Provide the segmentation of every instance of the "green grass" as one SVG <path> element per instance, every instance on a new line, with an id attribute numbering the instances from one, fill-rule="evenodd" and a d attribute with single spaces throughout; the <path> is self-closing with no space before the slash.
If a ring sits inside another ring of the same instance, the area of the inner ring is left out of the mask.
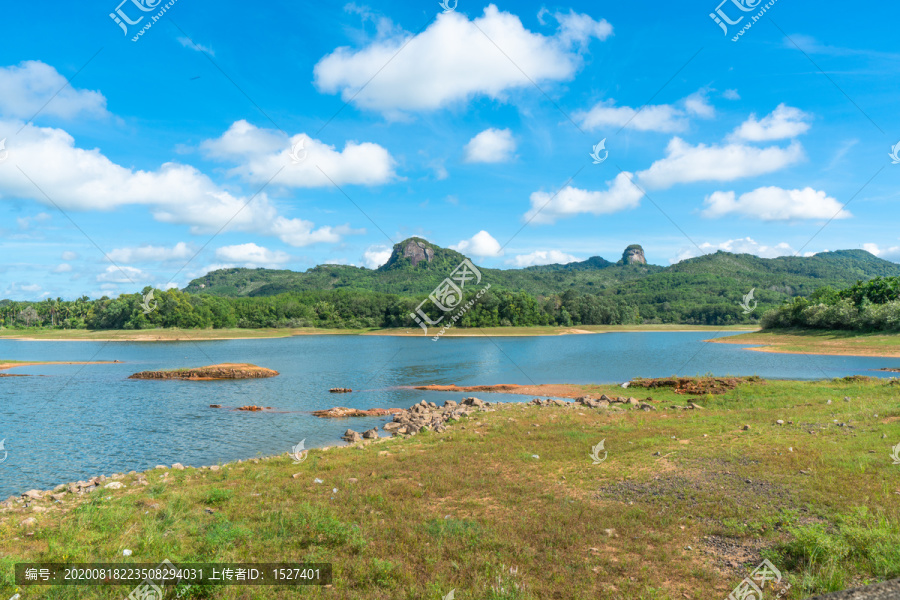
<path id="1" fill-rule="evenodd" d="M 778 330 L 754 332 L 712 340 L 721 343 L 751 344 L 764 346 L 763 351 L 777 352 L 896 357 L 900 357 L 900 335 L 880 333 L 863 333 L 847 331 L 797 330 Z"/>
<path id="2" fill-rule="evenodd" d="M 425 433 L 406 439 L 385 439 L 358 448 L 314 450 L 301 466 L 284 457 L 223 465 L 221 470 L 148 471 L 146 487 L 125 476 L 126 488 L 37 503 L 51 510 L 36 514 L 30 509 L 0 512 L 0 598 L 22 592 L 22 599 L 123 598 L 131 591 L 123 588 L 63 587 L 17 590 L 10 578 L 15 561 L 158 563 L 167 558 L 175 562 L 332 562 L 334 570 L 333 588 L 194 587 L 181 597 L 242 599 L 319 598 L 439 599 L 455 588 L 455 599 L 634 598 L 654 599 L 723 598 L 766 557 L 779 568 L 793 588 L 782 598 L 792 599 L 900 576 L 900 465 L 892 465 L 891 448 L 900 442 L 900 387 L 887 380 L 853 378 L 819 382 L 767 381 L 696 399 L 702 410 L 664 410 L 692 399 L 664 389 L 626 391 L 641 399 L 651 394 L 656 411 L 505 405 L 461 419 L 442 434 Z M 609 455 L 595 466 L 587 454 L 602 438 Z M 582 386 L 591 393 L 623 394 L 621 387 Z M 32 537 L 18 523 L 29 515 L 38 519 Z"/>

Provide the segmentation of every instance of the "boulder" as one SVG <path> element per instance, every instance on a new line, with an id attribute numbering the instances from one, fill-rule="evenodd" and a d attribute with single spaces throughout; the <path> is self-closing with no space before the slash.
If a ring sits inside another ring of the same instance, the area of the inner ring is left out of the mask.
<path id="1" fill-rule="evenodd" d="M 463 398 L 462 403 L 463 405 L 481 407 L 485 405 L 484 401 L 474 397 Z"/>
<path id="2" fill-rule="evenodd" d="M 118 481 L 114 481 L 110 483 L 109 483 L 104 486 L 104 489 L 121 489 L 125 487 L 125 485 Z"/>
<path id="3" fill-rule="evenodd" d="M 341 438 L 350 443 L 355 443 L 361 441 L 362 437 L 358 432 L 351 430 L 353 429 L 348 429 Z"/>
<path id="4" fill-rule="evenodd" d="M 373 428 L 363 432 L 362 437 L 366 439 L 374 439 L 378 438 L 378 430 L 377 428 Z"/>
<path id="5" fill-rule="evenodd" d="M 22 494 L 22 497 L 34 500 L 42 499 L 42 492 L 38 490 L 30 490 Z"/>

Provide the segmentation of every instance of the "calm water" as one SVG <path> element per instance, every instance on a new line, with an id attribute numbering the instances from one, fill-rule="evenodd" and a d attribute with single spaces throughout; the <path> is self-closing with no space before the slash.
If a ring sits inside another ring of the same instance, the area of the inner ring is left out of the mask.
<path id="1" fill-rule="evenodd" d="M 340 405 L 359 408 L 408 406 L 423 398 L 437 402 L 464 397 L 458 394 L 396 389 L 400 386 L 432 384 L 561 383 L 622 382 L 637 376 L 654 377 L 676 374 L 757 375 L 768 378 L 815 379 L 860 374 L 888 376 L 870 369 L 900 366 L 900 359 L 771 354 L 744 350 L 745 346 L 704 343 L 711 333 L 646 333 L 508 338 L 445 338 L 441 339 L 368 336 L 307 336 L 284 339 L 162 343 L 36 342 L 0 340 L 0 358 L 19 360 L 120 360 L 120 364 L 22 367 L 8 372 L 34 375 L 20 378 L 0 378 L 0 439 L 4 439 L 8 458 L 0 464 L 0 499 L 34 488 L 48 489 L 60 483 L 176 462 L 196 466 L 285 452 L 305 437 L 307 447 L 334 445 L 347 427 L 360 431 L 387 422 L 387 418 L 332 420 L 311 417 L 309 411 Z M 207 365 L 220 362 L 248 362 L 280 371 L 279 377 L 260 380 L 201 382 L 128 380 L 128 376 L 137 371 Z M 226 408 L 252 404 L 272 407 L 279 413 L 250 413 L 209 408 L 209 404 L 221 404 Z M 490 401 L 527 400 L 521 396 L 481 394 Z M 349 387 L 362 392 L 338 395 L 326 392 L 330 387 Z"/>

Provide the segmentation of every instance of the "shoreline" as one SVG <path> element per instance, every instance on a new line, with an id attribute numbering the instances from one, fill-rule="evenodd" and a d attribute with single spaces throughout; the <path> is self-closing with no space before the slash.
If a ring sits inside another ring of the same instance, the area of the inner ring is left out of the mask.
<path id="1" fill-rule="evenodd" d="M 281 329 L 250 329 L 243 331 L 235 329 L 219 330 L 185 330 L 171 329 L 159 330 L 53 330 L 45 333 L 32 331 L 15 334 L 15 330 L 0 331 L 0 340 L 31 341 L 107 342 L 193 342 L 250 339 L 258 340 L 277 339 L 306 336 L 343 335 L 432 338 L 432 333 L 426 334 L 419 330 L 397 328 L 381 329 L 314 329 L 310 330 L 285 328 Z M 539 337 L 612 333 L 661 333 L 670 332 L 683 333 L 694 332 L 750 333 L 758 331 L 754 326 L 732 326 L 726 329 L 717 326 L 645 325 L 595 326 L 555 327 L 549 326 L 472 328 L 472 333 L 462 333 L 458 330 L 445 333 L 443 337 Z M 90 337 L 93 333 L 103 337 Z"/>
<path id="2" fill-rule="evenodd" d="M 773 330 L 764 332 L 759 331 L 705 340 L 705 342 L 754 346 L 743 348 L 745 350 L 776 354 L 787 354 L 825 356 L 848 356 L 852 357 L 893 359 L 900 358 L 900 334 L 848 334 L 844 332 L 810 330 L 788 331 L 781 332 Z"/>
<path id="3" fill-rule="evenodd" d="M 0 371 L 18 367 L 52 365 L 81 365 L 104 364 L 121 364 L 121 361 L 20 361 L 8 361 L 0 360 Z"/>

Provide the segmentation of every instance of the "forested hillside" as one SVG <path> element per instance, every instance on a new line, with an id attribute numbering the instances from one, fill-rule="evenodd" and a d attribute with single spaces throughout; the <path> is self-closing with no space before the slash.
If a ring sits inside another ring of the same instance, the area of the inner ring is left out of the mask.
<path id="1" fill-rule="evenodd" d="M 668 323 L 720 325 L 757 322 L 761 315 L 799 297 L 808 297 L 818 289 L 842 290 L 877 277 L 900 277 L 900 266 L 860 250 L 830 252 L 808 257 L 763 258 L 720 252 L 689 259 L 666 268 L 645 263 L 642 247 L 632 244 L 615 263 L 596 256 L 576 263 L 503 270 L 480 268 L 481 284 L 465 289 L 467 301 L 482 287 L 490 283 L 490 289 L 460 319 L 458 327 Z M 221 269 L 193 281 L 183 290 L 154 291 L 152 304 L 145 300 L 150 288 L 116 298 L 52 300 L 37 303 L 0 301 L 0 327 L 34 326 L 101 329 L 265 327 L 418 327 L 410 313 L 467 257 L 415 237 L 395 245 L 389 262 L 375 270 L 351 266 L 321 265 L 302 272 L 262 269 Z M 429 301 L 423 309 L 434 320 L 442 314 Z M 754 294 L 742 305 L 751 290 Z"/>

